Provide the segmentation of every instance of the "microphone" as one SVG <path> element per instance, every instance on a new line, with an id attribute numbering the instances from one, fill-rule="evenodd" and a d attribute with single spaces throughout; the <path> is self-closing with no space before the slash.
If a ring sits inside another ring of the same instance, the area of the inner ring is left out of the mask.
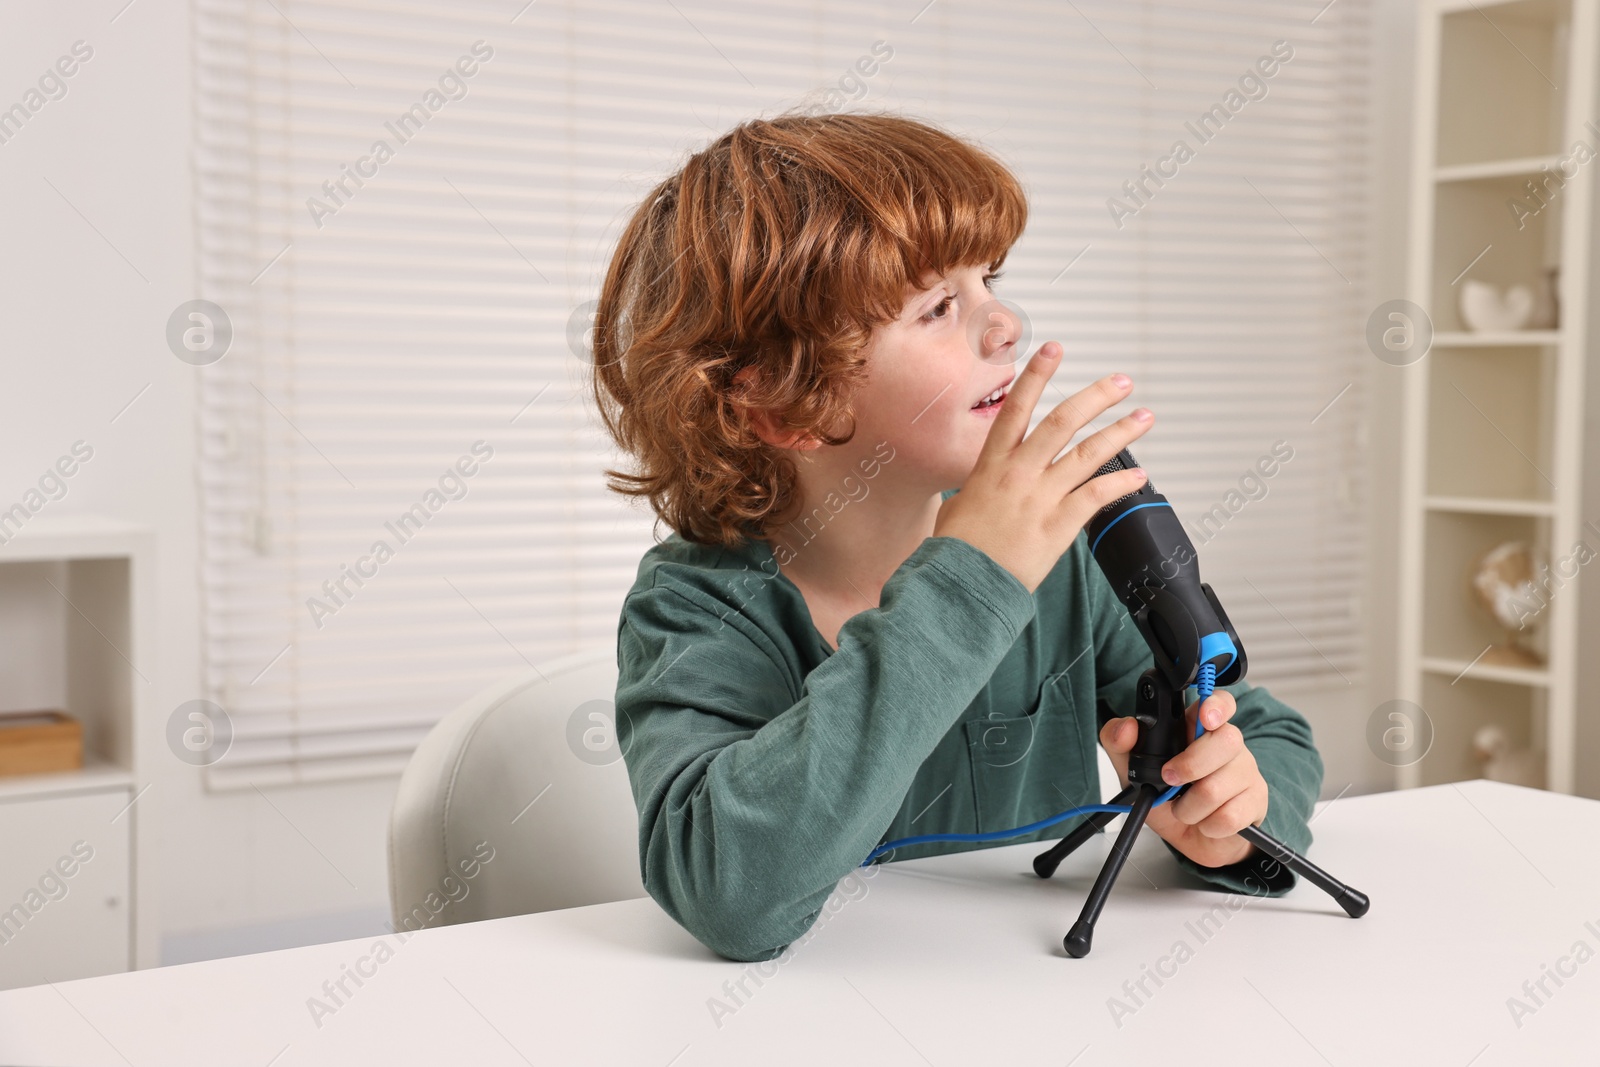
<path id="1" fill-rule="evenodd" d="M 1129 788 L 1034 862 L 1035 873 L 1048 878 L 1062 859 L 1112 818 L 1107 812 L 1129 811 L 1129 816 L 1077 922 L 1063 941 L 1068 954 L 1076 958 L 1088 953 L 1096 919 L 1127 852 L 1164 784 L 1160 773 L 1166 762 L 1189 744 L 1180 693 L 1193 683 L 1203 701 L 1216 685 L 1228 685 L 1243 679 L 1247 666 L 1244 648 L 1209 584 L 1201 581 L 1194 547 L 1166 498 L 1147 479 L 1140 489 L 1106 505 L 1084 526 L 1092 554 L 1154 653 L 1154 667 L 1141 676 L 1135 701 L 1140 736 L 1129 756 Z M 1239 836 L 1331 895 L 1350 917 L 1365 915 L 1371 903 L 1366 895 L 1344 884 L 1260 828 L 1250 824 L 1239 831 Z M 1096 472 L 1094 478 L 1139 465 L 1125 448 Z"/>
<path id="2" fill-rule="evenodd" d="M 1248 667 L 1242 644 L 1208 583 L 1201 581 L 1195 548 L 1169 503 L 1148 478 L 1139 489 L 1104 506 L 1085 526 L 1091 553 L 1154 653 L 1155 663 L 1173 689 L 1179 692 L 1201 679 L 1202 667 L 1211 666 L 1215 685 L 1229 685 L 1243 678 Z M 1130 451 L 1124 449 L 1097 470 L 1095 477 L 1138 466 Z M 1203 695 L 1209 695 L 1210 685 L 1202 685 Z"/>

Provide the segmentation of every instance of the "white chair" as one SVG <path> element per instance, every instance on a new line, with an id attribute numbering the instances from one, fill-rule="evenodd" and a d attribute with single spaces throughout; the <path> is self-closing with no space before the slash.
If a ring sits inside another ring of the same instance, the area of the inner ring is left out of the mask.
<path id="1" fill-rule="evenodd" d="M 1102 804 L 1111 801 L 1122 788 L 1120 779 L 1108 755 L 1096 739 L 1095 748 L 1100 785 L 1100 792 Z M 1126 815 L 1115 815 L 1102 830 L 1114 838 L 1126 820 Z"/>
<path id="2" fill-rule="evenodd" d="M 563 657 L 483 690 L 447 714 L 419 745 L 401 776 L 389 828 L 390 903 L 395 929 L 412 929 L 637 898 L 647 895 L 640 877 L 637 812 L 614 734 L 615 649 L 607 646 Z M 1102 796 L 1110 797 L 1121 787 L 1108 758 L 1097 745 Z"/>
<path id="3" fill-rule="evenodd" d="M 1115 768 L 1106 752 L 1096 741 L 1095 749 L 1097 756 L 1097 766 L 1100 782 L 1100 790 L 1103 802 L 1111 799 L 1123 788 Z"/>
<path id="4" fill-rule="evenodd" d="M 640 873 L 637 812 L 613 730 L 613 705 L 618 674 L 613 646 L 565 656 L 485 689 L 447 714 L 426 736 L 403 771 L 389 825 L 390 900 L 395 929 L 410 929 L 645 897 Z"/>

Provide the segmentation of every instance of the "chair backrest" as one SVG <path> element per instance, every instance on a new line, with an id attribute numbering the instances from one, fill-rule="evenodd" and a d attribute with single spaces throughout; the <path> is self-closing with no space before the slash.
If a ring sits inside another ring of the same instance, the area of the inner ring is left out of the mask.
<path id="1" fill-rule="evenodd" d="M 389 827 L 390 900 L 395 929 L 410 929 L 645 897 L 640 871 L 637 813 L 614 731 L 615 648 L 605 647 L 566 656 L 491 686 L 449 712 L 421 742 L 402 774 Z"/>
<path id="2" fill-rule="evenodd" d="M 426 736 L 403 771 L 389 825 L 390 905 L 396 929 L 410 929 L 645 897 L 639 864 L 637 812 L 615 735 L 614 699 L 618 674 L 614 648 L 604 647 L 563 657 L 489 687 L 452 710 Z M 1096 745 L 1102 795 L 1109 798 L 1121 787 L 1109 759 Z"/>

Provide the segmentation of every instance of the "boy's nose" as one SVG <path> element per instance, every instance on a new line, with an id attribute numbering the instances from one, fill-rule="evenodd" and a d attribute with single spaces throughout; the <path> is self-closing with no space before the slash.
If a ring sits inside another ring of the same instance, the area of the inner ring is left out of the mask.
<path id="1" fill-rule="evenodd" d="M 974 312 L 968 331 L 970 345 L 975 355 L 986 363 L 1014 363 L 1016 343 L 1022 334 L 1024 325 L 1016 312 L 997 299 L 991 299 Z"/>

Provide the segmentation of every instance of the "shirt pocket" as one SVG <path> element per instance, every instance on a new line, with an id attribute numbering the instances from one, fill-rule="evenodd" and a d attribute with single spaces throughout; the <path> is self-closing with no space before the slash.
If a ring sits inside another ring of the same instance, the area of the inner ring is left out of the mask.
<path id="1" fill-rule="evenodd" d="M 1098 770 L 1094 760 L 1093 705 L 1080 709 L 1074 699 L 1065 673 L 1045 678 L 1029 713 L 1008 717 L 991 716 L 966 721 L 965 728 L 978 829 L 980 833 L 1011 829 L 1050 817 L 1069 808 L 1098 802 Z M 1046 837 L 1056 833 L 1056 826 L 1041 832 Z"/>

